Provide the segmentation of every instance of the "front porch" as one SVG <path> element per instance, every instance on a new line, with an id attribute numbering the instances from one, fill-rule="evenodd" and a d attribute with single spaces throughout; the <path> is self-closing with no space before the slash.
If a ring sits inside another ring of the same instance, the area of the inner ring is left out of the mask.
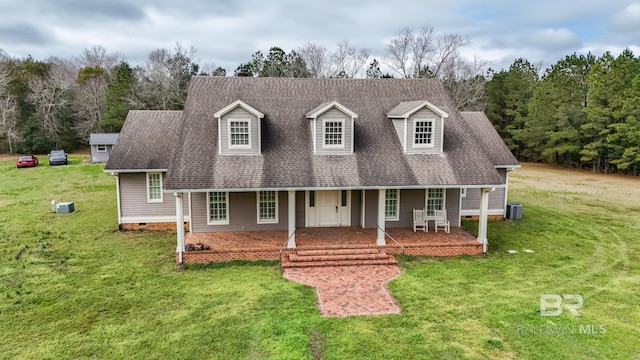
<path id="1" fill-rule="evenodd" d="M 182 263 L 198 263 L 219 262 L 235 260 L 279 260 L 281 248 L 287 239 L 287 231 L 281 231 L 246 231 L 191 233 L 185 235 L 185 244 L 203 244 L 207 250 L 193 251 L 186 251 L 182 253 Z M 302 228 L 295 230 L 296 248 L 284 248 L 284 255 L 307 250 L 358 249 L 378 249 L 389 254 L 399 254 L 403 251 L 396 243 L 387 238 L 387 244 L 382 246 L 376 245 L 377 235 L 377 229 L 373 228 L 349 227 L 325 227 L 323 228 Z M 451 227 L 450 233 L 441 232 L 435 233 L 432 229 L 427 233 L 421 231 L 415 232 L 410 228 L 386 228 L 387 233 L 400 243 L 404 248 L 405 255 L 434 256 L 482 255 L 482 245 L 474 235 L 459 227 Z"/>

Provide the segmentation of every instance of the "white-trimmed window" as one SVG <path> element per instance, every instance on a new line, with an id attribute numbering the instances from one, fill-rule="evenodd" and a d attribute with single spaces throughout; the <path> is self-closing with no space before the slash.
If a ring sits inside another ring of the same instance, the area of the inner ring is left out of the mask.
<path id="1" fill-rule="evenodd" d="M 229 144 L 229 149 L 251 149 L 251 137 L 250 120 L 246 119 L 229 119 L 228 122 Z"/>
<path id="2" fill-rule="evenodd" d="M 444 189 L 439 188 L 427 189 L 427 216 L 435 216 L 435 210 L 444 210 L 445 198 L 445 193 Z"/>
<path id="3" fill-rule="evenodd" d="M 257 194 L 258 223 L 278 223 L 278 195 L 276 191 L 258 191 Z"/>
<path id="4" fill-rule="evenodd" d="M 208 220 L 208 224 L 213 225 L 225 224 L 229 224 L 228 205 L 228 192 L 207 192 L 208 199 L 207 204 Z"/>
<path id="5" fill-rule="evenodd" d="M 385 196 L 385 220 L 394 221 L 399 220 L 399 189 L 387 189 Z"/>
<path id="6" fill-rule="evenodd" d="M 99 145 L 96 145 L 96 148 L 97 152 L 106 152 L 107 150 L 107 146 L 103 144 Z"/>
<path id="7" fill-rule="evenodd" d="M 345 132 L 344 126 L 345 120 L 323 120 L 323 148 L 337 148 L 342 149 L 345 147 L 344 140 Z"/>
<path id="8" fill-rule="evenodd" d="M 414 147 L 434 147 L 433 136 L 434 138 L 434 121 L 429 119 L 414 119 Z"/>
<path id="9" fill-rule="evenodd" d="M 147 197 L 147 202 L 163 202 L 162 183 L 162 173 L 146 173 Z"/>

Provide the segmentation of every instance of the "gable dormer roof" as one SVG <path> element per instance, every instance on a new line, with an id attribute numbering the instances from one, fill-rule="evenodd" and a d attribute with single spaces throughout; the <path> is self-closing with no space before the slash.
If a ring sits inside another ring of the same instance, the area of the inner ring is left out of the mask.
<path id="1" fill-rule="evenodd" d="M 426 107 L 440 116 L 444 118 L 449 117 L 449 114 L 443 110 L 428 101 L 411 101 L 409 102 L 402 102 L 394 108 L 387 114 L 388 118 L 397 118 L 404 119 L 408 118 L 413 114 L 419 110 Z"/>
<path id="2" fill-rule="evenodd" d="M 194 76 L 191 81 L 180 128 L 179 138 L 171 158 L 171 163 L 164 185 L 167 190 L 197 189 L 204 191 L 251 189 L 276 189 L 363 188 L 412 186 L 416 188 L 485 185 L 497 185 L 505 183 L 474 137 L 468 136 L 469 130 L 441 82 L 436 79 L 358 79 L 262 78 Z M 425 98 L 450 114 L 445 124 L 444 151 L 435 157 L 404 153 L 401 144 L 393 134 L 394 124 L 386 115 L 401 102 Z M 362 126 L 355 126 L 355 147 L 351 156 L 315 156 L 312 147 L 312 135 L 306 113 L 329 100 L 335 100 L 357 114 Z M 219 121 L 212 121 L 212 114 L 240 98 L 266 115 L 262 120 L 262 156 L 227 156 L 218 152 Z"/>
<path id="3" fill-rule="evenodd" d="M 306 114 L 306 118 L 310 119 L 314 119 L 328 110 L 335 107 L 336 108 L 349 116 L 354 119 L 358 117 L 358 115 L 344 106 L 338 102 L 334 100 L 335 101 L 329 101 L 321 104 Z"/>
<path id="4" fill-rule="evenodd" d="M 251 106 L 240 100 L 237 100 L 214 113 L 214 117 L 219 118 L 238 107 L 240 107 L 249 112 L 255 116 L 260 119 L 264 118 L 264 114 Z"/>

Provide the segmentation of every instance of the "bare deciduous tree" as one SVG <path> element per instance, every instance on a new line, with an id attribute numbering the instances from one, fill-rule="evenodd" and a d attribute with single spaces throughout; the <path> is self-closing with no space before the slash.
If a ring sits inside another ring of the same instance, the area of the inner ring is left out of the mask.
<path id="1" fill-rule="evenodd" d="M 50 70 L 47 76 L 43 77 L 35 77 L 28 80 L 28 85 L 31 92 L 27 99 L 34 105 L 41 127 L 46 135 L 58 145 L 62 143 L 62 136 L 66 129 L 65 117 L 68 116 L 74 84 L 73 80 L 69 81 L 69 70 L 64 62 L 59 62 L 52 58 Z"/>
<path id="2" fill-rule="evenodd" d="M 109 72 L 125 57 L 117 53 L 110 53 L 103 46 L 97 45 L 88 49 L 84 49 L 80 56 L 79 56 L 74 59 L 74 63 L 77 69 L 88 67 L 101 67 Z"/>
<path id="3" fill-rule="evenodd" d="M 19 140 L 17 128 L 18 121 L 16 100 L 14 96 L 9 94 L 4 95 L 0 95 L 0 132 L 7 140 L 9 148 L 9 152 L 13 154 L 13 143 Z"/>
<path id="4" fill-rule="evenodd" d="M 326 74 L 327 61 L 326 54 L 327 49 L 323 46 L 317 45 L 310 42 L 307 42 L 304 46 L 297 49 L 297 53 L 305 62 L 311 77 L 317 78 L 324 77 Z"/>
<path id="5" fill-rule="evenodd" d="M 365 48 L 359 49 L 359 50 L 354 47 L 349 46 L 348 41 L 343 41 L 337 44 L 338 48 L 330 57 L 330 77 L 345 77 L 352 78 L 356 76 L 367 62 L 370 55 L 370 50 Z"/>
<path id="6" fill-rule="evenodd" d="M 438 77 L 448 69 L 446 68 L 462 62 L 459 59 L 459 49 L 470 44 L 469 40 L 458 34 L 450 33 L 446 33 L 436 38 L 435 44 L 435 52 L 428 65 L 433 76 Z"/>
<path id="7" fill-rule="evenodd" d="M 89 66 L 79 70 L 77 82 L 79 88 L 74 100 L 74 107 L 77 119 L 74 125 L 74 129 L 78 138 L 84 141 L 88 141 L 91 132 L 101 132 L 100 124 L 102 119 L 102 115 L 105 111 L 105 105 L 104 98 L 108 84 L 108 76 L 105 69 L 99 66 Z"/>
<path id="8" fill-rule="evenodd" d="M 198 74 L 199 66 L 194 62 L 195 54 L 195 49 L 192 47 L 187 50 L 182 47 L 178 42 L 173 52 L 163 48 L 154 50 L 149 53 L 147 62 L 142 66 L 136 68 L 136 74 L 139 79 L 137 92 L 143 108 L 168 110 L 169 109 L 181 109 L 184 103 L 185 98 L 188 85 L 192 76 Z"/>
<path id="9" fill-rule="evenodd" d="M 447 71 L 441 76 L 443 83 L 453 100 L 456 108 L 465 111 L 481 111 L 485 109 L 485 102 L 484 91 L 486 80 L 485 75 L 488 70 L 488 62 L 475 57 L 473 61 L 468 61 L 460 57 L 455 57 L 455 60 L 451 61 Z"/>
<path id="10" fill-rule="evenodd" d="M 391 40 L 385 52 L 384 62 L 394 71 L 405 78 L 418 77 L 424 67 L 428 67 L 430 58 L 434 48 L 434 31 L 432 26 L 426 26 L 421 29 L 419 34 L 415 35 L 412 29 L 407 27 L 403 28 L 394 39 Z"/>
<path id="11" fill-rule="evenodd" d="M 458 34 L 446 33 L 439 36 L 435 35 L 433 26 L 424 26 L 417 35 L 411 28 L 403 28 L 394 39 L 391 40 L 385 52 L 385 56 L 383 60 L 391 69 L 405 78 L 430 76 L 438 77 L 450 61 L 456 62 L 455 58 L 459 55 L 458 50 L 463 47 L 469 45 L 469 40 Z"/>

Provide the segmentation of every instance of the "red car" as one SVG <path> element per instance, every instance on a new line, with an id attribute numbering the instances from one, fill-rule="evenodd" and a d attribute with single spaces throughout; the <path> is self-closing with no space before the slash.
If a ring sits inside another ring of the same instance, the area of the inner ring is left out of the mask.
<path id="1" fill-rule="evenodd" d="M 17 168 L 28 167 L 34 167 L 38 165 L 38 159 L 36 156 L 32 155 L 24 155 L 26 156 L 21 156 L 17 159 L 16 164 Z"/>

